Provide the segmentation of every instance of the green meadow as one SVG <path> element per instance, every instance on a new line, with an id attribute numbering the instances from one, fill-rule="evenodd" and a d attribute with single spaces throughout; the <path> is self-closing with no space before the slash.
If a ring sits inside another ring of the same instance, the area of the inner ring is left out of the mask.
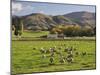
<path id="1" fill-rule="evenodd" d="M 95 39 L 91 40 L 89 40 L 89 38 L 86 40 L 82 39 L 81 41 L 80 39 L 74 40 L 59 40 L 61 39 L 56 40 L 30 40 L 30 36 L 31 37 L 34 39 L 34 38 L 48 34 L 48 32 L 41 32 L 37 33 L 29 32 L 24 32 L 22 38 L 24 37 L 28 39 L 29 39 L 29 40 L 24 40 L 26 39 L 22 40 L 20 38 L 20 40 L 15 38 L 13 34 L 12 35 L 12 51 L 11 49 L 12 57 L 12 62 L 11 60 L 12 64 L 11 63 L 12 67 L 12 74 L 20 74 L 29 73 L 46 72 L 50 72 L 61 71 L 65 71 L 80 70 L 95 69 L 96 67 L 96 58 L 95 60 L 96 52 L 95 54 L 96 50 Z M 54 55 L 54 60 L 53 64 L 50 64 L 50 53 L 47 53 L 45 54 L 46 58 L 42 58 L 42 54 L 43 55 L 40 51 L 41 48 L 45 48 L 46 50 L 50 48 L 51 47 L 57 46 L 56 51 L 58 51 L 58 48 L 61 47 L 62 47 L 61 51 L 64 57 L 65 56 L 68 54 L 63 50 L 67 47 L 72 47 L 76 48 L 76 51 L 80 53 L 79 54 L 77 57 L 75 54 L 75 52 L 73 52 L 73 57 L 74 55 L 73 60 L 74 58 L 73 63 L 63 62 L 65 63 L 60 63 L 59 60 L 59 56 L 56 52 Z M 86 52 L 87 54 L 84 56 L 82 56 L 82 52 Z M 36 49 L 33 49 L 34 48 Z"/>

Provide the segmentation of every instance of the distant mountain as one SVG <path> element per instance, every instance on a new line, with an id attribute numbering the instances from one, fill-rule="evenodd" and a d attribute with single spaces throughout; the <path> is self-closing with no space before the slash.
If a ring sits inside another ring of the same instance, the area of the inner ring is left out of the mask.
<path id="1" fill-rule="evenodd" d="M 72 20 L 74 22 L 82 26 L 87 25 L 92 26 L 90 27 L 95 27 L 95 17 L 96 17 L 95 13 L 88 12 L 84 11 L 80 12 L 74 12 L 67 14 L 63 15 L 63 16 L 68 18 Z"/>
<path id="2" fill-rule="evenodd" d="M 33 27 L 37 26 L 43 28 L 47 28 L 45 29 L 51 28 L 51 27 L 56 25 L 56 22 L 52 19 L 53 18 L 47 15 L 38 13 L 33 13 L 35 14 L 26 15 L 28 16 L 23 16 L 22 19 L 24 20 L 24 24 L 26 28 L 32 26 Z"/>
<path id="3" fill-rule="evenodd" d="M 75 23 L 68 18 L 61 15 L 57 15 L 59 16 L 54 16 L 52 17 L 55 22 L 59 25 L 61 24 L 66 25 L 68 25 L 77 24 Z"/>
<path id="4" fill-rule="evenodd" d="M 72 25 L 79 24 L 81 26 L 90 25 L 88 26 L 95 27 L 95 13 L 87 12 L 75 12 L 71 13 L 63 15 L 51 16 L 39 13 L 35 13 L 28 15 L 19 17 L 23 20 L 24 26 L 24 28 L 27 29 L 36 29 L 34 28 L 45 29 L 46 30 L 51 28 L 57 25 Z M 15 17 L 11 18 L 14 19 L 12 21 L 17 18 Z"/>

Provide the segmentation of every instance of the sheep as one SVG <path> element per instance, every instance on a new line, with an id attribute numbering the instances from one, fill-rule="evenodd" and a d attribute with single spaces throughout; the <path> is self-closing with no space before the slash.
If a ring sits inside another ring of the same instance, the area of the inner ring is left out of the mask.
<path id="1" fill-rule="evenodd" d="M 65 47 L 64 52 L 67 52 L 68 50 L 68 48 L 66 48 Z"/>
<path id="2" fill-rule="evenodd" d="M 79 52 L 75 52 L 75 55 L 78 56 L 79 54 Z"/>
<path id="3" fill-rule="evenodd" d="M 51 53 L 55 51 L 54 50 L 53 48 L 50 48 L 50 51 Z"/>
<path id="4" fill-rule="evenodd" d="M 50 53 L 50 51 L 48 50 L 46 50 L 46 53 Z"/>
<path id="5" fill-rule="evenodd" d="M 52 57 L 50 57 L 50 63 L 52 64 L 54 62 L 54 58 Z"/>
<path id="6" fill-rule="evenodd" d="M 34 50 L 36 50 L 35 46 L 33 49 Z"/>
<path id="7" fill-rule="evenodd" d="M 86 54 L 86 52 L 82 52 L 82 56 L 85 56 Z"/>
<path id="8" fill-rule="evenodd" d="M 40 51 L 42 53 L 46 53 L 46 50 L 43 48 L 41 48 Z"/>
<path id="9" fill-rule="evenodd" d="M 60 61 L 59 61 L 61 64 L 65 62 L 64 56 L 61 55 L 60 57 Z"/>
<path id="10" fill-rule="evenodd" d="M 68 53 L 67 58 L 72 58 L 73 56 L 73 54 L 69 54 Z"/>
<path id="11" fill-rule="evenodd" d="M 42 55 L 42 58 L 46 58 L 46 55 Z"/>
<path id="12" fill-rule="evenodd" d="M 63 59 L 59 59 L 61 60 L 59 61 L 61 64 L 65 62 L 64 58 L 61 58 Z"/>
<path id="13" fill-rule="evenodd" d="M 73 49 L 72 45 L 69 49 L 69 51 L 72 51 Z"/>
<path id="14" fill-rule="evenodd" d="M 54 52 L 52 52 L 51 55 L 52 58 L 54 56 Z"/>
<path id="15" fill-rule="evenodd" d="M 67 51 L 68 54 L 73 54 L 73 51 Z"/>
<path id="16" fill-rule="evenodd" d="M 72 51 L 68 51 L 68 55 L 67 55 L 66 59 L 68 63 L 72 63 L 73 59 L 73 55 Z"/>
<path id="17" fill-rule="evenodd" d="M 70 48 L 66 48 L 64 51 L 68 53 L 73 50 Z"/>
<path id="18" fill-rule="evenodd" d="M 55 51 L 56 53 L 56 46 L 55 46 L 52 48 L 54 53 Z"/>
<path id="19" fill-rule="evenodd" d="M 55 47 L 53 47 L 51 48 L 50 49 L 51 54 L 52 52 L 56 52 L 56 48 Z"/>
<path id="20" fill-rule="evenodd" d="M 72 63 L 73 62 L 73 58 L 66 58 L 66 59 L 68 63 Z"/>

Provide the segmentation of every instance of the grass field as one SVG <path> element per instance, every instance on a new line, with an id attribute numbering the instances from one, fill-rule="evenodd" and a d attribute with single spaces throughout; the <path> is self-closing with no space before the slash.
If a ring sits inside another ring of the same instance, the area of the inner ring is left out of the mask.
<path id="1" fill-rule="evenodd" d="M 57 40 L 55 41 L 12 41 L 12 74 L 17 74 L 28 73 L 45 72 L 61 71 L 76 70 L 94 69 L 96 68 L 95 65 L 96 65 L 95 62 L 95 40 L 87 40 L 83 41 L 85 40 L 80 40 L 74 41 L 76 40 L 71 41 L 67 40 L 61 41 Z M 59 61 L 59 55 L 57 54 L 54 55 L 54 64 L 52 65 L 50 65 L 50 60 L 49 62 L 50 54 L 46 54 L 47 57 L 43 59 L 42 56 L 42 55 L 39 50 L 40 50 L 41 47 L 45 47 L 43 48 L 47 49 L 53 46 L 62 47 L 61 51 L 63 54 L 63 56 L 66 56 L 66 52 L 64 52 L 65 45 L 64 47 L 63 44 L 66 44 L 66 48 L 67 47 L 73 46 L 77 51 L 81 53 L 82 52 L 86 51 L 87 53 L 87 55 L 86 56 L 82 56 L 81 54 L 77 56 L 74 56 L 74 62 L 70 64 L 66 62 L 62 64 Z M 37 50 L 33 50 L 34 46 L 36 49 Z"/>
<path id="2" fill-rule="evenodd" d="M 36 31 L 38 32 L 28 31 L 24 31 L 22 35 L 22 37 L 29 37 L 36 38 L 41 36 L 46 35 L 50 32 L 47 31 L 42 31 L 40 32 Z M 12 34 L 13 39 L 15 36 L 13 31 Z"/>
<path id="3" fill-rule="evenodd" d="M 36 38 L 44 35 L 46 35 L 50 32 L 47 31 L 37 32 L 28 31 L 24 31 L 24 32 L 21 38 L 16 38 L 13 33 L 12 31 L 12 74 L 18 74 L 29 73 L 46 72 L 63 71 L 75 70 L 79 70 L 94 69 L 96 68 L 95 55 L 96 48 L 95 47 L 95 37 L 67 37 L 67 39 L 48 39 Z M 64 57 L 65 56 L 67 55 L 66 52 L 64 52 L 65 47 L 71 47 L 71 46 L 77 49 L 75 50 L 78 51 L 80 54 L 78 56 L 75 56 L 75 52 L 73 53 L 74 55 L 73 59 L 74 59 L 73 63 L 64 62 L 62 65 L 59 61 L 59 57 L 60 57 L 59 55 L 55 53 L 54 58 L 54 64 L 51 65 L 49 60 L 50 58 L 50 53 L 46 53 L 46 58 L 42 58 L 42 54 L 43 55 L 42 53 L 41 55 L 40 48 L 50 49 L 48 48 L 53 47 L 55 46 L 57 47 L 56 51 L 57 49 L 57 52 L 59 47 L 62 47 L 61 51 Z M 87 55 L 83 56 L 81 54 L 83 52 L 87 52 Z M 34 51 L 33 48 L 36 48 Z"/>

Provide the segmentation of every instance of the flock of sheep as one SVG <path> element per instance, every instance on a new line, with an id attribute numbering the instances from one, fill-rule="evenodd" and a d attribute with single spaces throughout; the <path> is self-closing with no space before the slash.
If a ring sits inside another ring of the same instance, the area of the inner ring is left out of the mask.
<path id="1" fill-rule="evenodd" d="M 66 47 L 64 43 L 64 47 L 66 48 L 62 48 L 62 46 L 60 47 L 56 47 L 56 46 L 48 48 L 50 49 L 40 48 L 41 57 L 43 58 L 43 59 L 47 57 L 46 54 L 47 54 L 51 55 L 49 56 L 49 60 L 50 64 L 53 64 L 55 60 L 54 58 L 56 53 L 59 57 L 59 60 L 58 61 L 62 64 L 66 62 L 69 63 L 73 63 L 74 59 L 74 56 L 76 56 L 80 55 L 85 56 L 87 53 L 85 51 L 80 53 L 81 52 L 77 51 L 77 49 L 71 46 L 72 47 Z M 63 52 L 65 52 L 66 55 L 64 56 Z M 33 48 L 34 51 L 36 48 Z"/>

